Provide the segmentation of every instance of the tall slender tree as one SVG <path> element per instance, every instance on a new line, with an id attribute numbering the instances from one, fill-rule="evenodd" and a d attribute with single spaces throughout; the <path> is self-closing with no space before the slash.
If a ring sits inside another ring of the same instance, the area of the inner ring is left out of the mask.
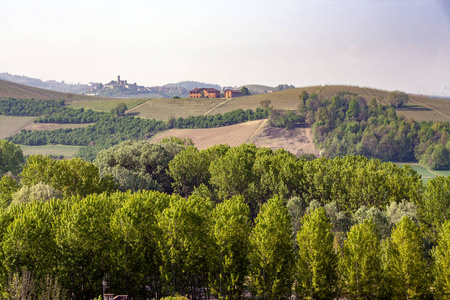
<path id="1" fill-rule="evenodd" d="M 424 247 L 421 235 L 418 226 L 408 217 L 404 217 L 401 221 L 397 223 L 391 234 L 391 239 L 386 250 L 385 272 L 389 290 L 392 294 L 392 299 L 416 299 L 423 298 L 429 293 L 429 281 L 427 263 L 423 255 L 424 251 Z"/>
<path id="2" fill-rule="evenodd" d="M 438 242 L 436 247 L 432 250 L 432 255 L 434 259 L 434 264 L 433 273 L 435 281 L 434 286 L 436 294 L 437 299 L 447 299 L 450 295 L 450 221 L 446 221 L 442 226 L 439 236 Z"/>
<path id="3" fill-rule="evenodd" d="M 333 242 L 334 238 L 331 232 L 332 225 L 326 216 L 325 208 L 319 207 L 303 217 L 302 222 L 302 227 L 298 233 L 297 238 L 297 242 L 299 249 L 299 253 L 297 261 L 297 272 L 296 276 L 297 280 L 296 288 L 296 292 L 300 297 L 310 299 L 331 299 L 336 295 L 337 287 L 337 274 L 338 258 L 333 246 Z"/>
<path id="4" fill-rule="evenodd" d="M 289 299 L 292 293 L 293 273 L 293 268 L 294 262 L 290 218 L 287 209 L 279 198 L 273 198 L 263 205 L 255 221 L 255 225 L 252 231 L 250 239 L 252 248 L 250 254 L 250 283 L 252 295 L 261 299 Z"/>
<path id="5" fill-rule="evenodd" d="M 347 240 L 344 242 L 342 254 L 339 265 L 341 286 L 344 293 L 351 299 L 377 299 L 381 288 L 382 276 L 382 271 L 380 246 L 375 224 L 370 220 L 365 220 L 360 224 L 354 225 L 347 234 Z"/>

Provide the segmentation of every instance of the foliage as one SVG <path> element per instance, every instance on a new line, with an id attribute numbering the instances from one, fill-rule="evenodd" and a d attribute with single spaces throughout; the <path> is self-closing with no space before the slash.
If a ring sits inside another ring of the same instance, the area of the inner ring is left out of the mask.
<path id="1" fill-rule="evenodd" d="M 167 172 L 169 163 L 174 157 L 178 153 L 184 148 L 181 145 L 172 143 L 152 144 L 147 141 L 127 141 L 100 152 L 93 163 L 98 167 L 101 176 L 112 175 L 120 191 L 128 191 L 126 190 L 136 191 L 142 189 L 163 191 L 168 192 L 172 191 L 171 185 L 172 181 Z M 174 151 L 169 152 L 172 145 Z"/>
<path id="2" fill-rule="evenodd" d="M 333 247 L 333 236 L 331 232 L 331 222 L 327 219 L 325 209 L 323 208 L 317 208 L 310 213 L 304 216 L 302 222 L 303 225 L 298 233 L 297 240 L 299 251 L 297 262 L 296 275 L 297 279 L 296 292 L 301 298 L 318 299 L 332 299 L 336 295 L 337 289 L 337 276 L 338 258 Z"/>
<path id="3" fill-rule="evenodd" d="M 248 271 L 248 267 L 249 263 L 248 254 L 250 247 L 249 239 L 251 226 L 250 225 L 250 212 L 248 207 L 244 202 L 242 197 L 235 197 L 219 204 L 213 209 L 212 218 L 213 222 L 211 231 L 212 241 L 213 242 L 211 263 L 209 269 L 209 280 L 213 294 L 222 299 L 241 299 L 245 290 L 245 282 Z"/>
<path id="4" fill-rule="evenodd" d="M 110 192 L 115 190 L 115 185 L 111 176 L 100 176 L 99 170 L 94 164 L 84 161 L 79 158 L 75 158 L 68 160 L 53 160 L 48 156 L 36 155 L 28 158 L 25 166 L 19 176 L 23 185 L 31 186 L 40 183 L 44 183 L 61 192 L 65 196 L 77 195 L 84 196 L 94 193 Z"/>
<path id="5" fill-rule="evenodd" d="M 434 259 L 433 273 L 435 280 L 434 286 L 436 291 L 437 299 L 446 299 L 450 293 L 450 221 L 447 220 L 443 225 L 439 233 L 438 243 L 436 247 L 432 250 L 432 255 Z"/>
<path id="6" fill-rule="evenodd" d="M 20 185 L 15 179 L 8 175 L 5 175 L 1 177 L 0 182 L 0 207 L 1 209 L 5 209 L 9 206 L 13 199 L 13 194 L 19 190 L 20 189 Z"/>
<path id="7" fill-rule="evenodd" d="M 128 109 L 125 103 L 119 103 L 116 107 L 111 110 L 111 114 L 112 114 L 118 117 L 123 116 L 124 116 L 127 109 Z"/>
<path id="8" fill-rule="evenodd" d="M 161 236 L 158 242 L 158 246 L 161 257 L 160 272 L 164 283 L 168 292 L 172 293 L 176 292 L 193 297 L 198 297 L 198 293 L 201 293 L 201 288 L 206 286 L 208 270 L 208 263 L 210 260 L 210 253 L 208 245 L 211 245 L 209 234 L 211 223 L 212 202 L 194 195 L 187 200 L 178 196 L 173 196 L 168 207 L 162 213 L 157 215 L 157 226 L 161 232 Z"/>
<path id="9" fill-rule="evenodd" d="M 10 142 L 4 140 L 0 140 L 0 176 L 3 176 L 5 173 L 10 172 L 14 175 L 17 175 L 21 170 L 24 159 L 22 151 L 20 147 Z"/>
<path id="10" fill-rule="evenodd" d="M 424 251 L 423 244 L 419 229 L 410 218 L 405 217 L 399 222 L 398 222 L 392 232 L 390 241 L 386 253 L 386 259 L 384 268 L 386 275 L 386 281 L 392 294 L 393 299 L 405 299 L 424 298 L 429 292 L 428 270 L 426 261 L 423 255 Z"/>
<path id="11" fill-rule="evenodd" d="M 361 224 L 355 225 L 351 228 L 347 235 L 347 239 L 344 243 L 342 253 L 342 257 L 339 264 L 341 286 L 345 294 L 351 299 L 378 299 L 380 294 L 382 278 L 382 271 L 380 246 L 375 224 L 371 221 L 364 220 Z"/>
<path id="12" fill-rule="evenodd" d="M 60 199 L 62 198 L 62 193 L 59 191 L 48 185 L 44 184 L 41 182 L 31 186 L 24 185 L 22 188 L 12 195 L 13 200 L 11 204 L 16 205 L 24 203 L 29 203 L 35 201 L 46 201 L 53 198 Z"/>
<path id="13" fill-rule="evenodd" d="M 399 107 L 403 107 L 408 101 L 409 103 L 409 96 L 405 92 L 397 91 L 390 92 L 387 97 L 389 99 L 387 99 L 391 106 L 398 108 Z"/>
<path id="14" fill-rule="evenodd" d="M 255 225 L 250 236 L 251 250 L 249 255 L 250 263 L 250 286 L 253 296 L 263 299 L 289 299 L 292 293 L 293 273 L 293 267 L 294 261 L 289 214 L 281 200 L 277 198 L 273 198 L 261 207 L 261 211 L 255 221 Z"/>
<path id="15" fill-rule="evenodd" d="M 249 95 L 251 94 L 248 88 L 244 86 L 240 89 L 240 90 L 244 96 Z"/>

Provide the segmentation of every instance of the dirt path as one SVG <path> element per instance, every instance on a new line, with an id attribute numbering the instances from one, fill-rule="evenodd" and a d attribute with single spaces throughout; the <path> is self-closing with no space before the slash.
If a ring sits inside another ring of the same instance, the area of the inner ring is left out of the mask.
<path id="1" fill-rule="evenodd" d="M 203 114 L 203 115 L 207 115 L 214 110 L 226 103 L 232 99 L 233 98 L 228 98 L 228 99 L 220 103 L 214 107 Z"/>
<path id="2" fill-rule="evenodd" d="M 146 104 L 150 101 L 152 100 L 149 100 L 145 102 L 130 109 L 125 112 L 126 113 L 128 113 Z"/>

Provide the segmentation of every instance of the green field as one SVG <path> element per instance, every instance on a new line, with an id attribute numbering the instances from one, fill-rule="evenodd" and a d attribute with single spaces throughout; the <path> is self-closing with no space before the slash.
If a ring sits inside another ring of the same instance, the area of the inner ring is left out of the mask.
<path id="1" fill-rule="evenodd" d="M 450 170 L 448 171 L 433 171 L 436 173 L 442 176 L 450 176 Z"/>
<path id="2" fill-rule="evenodd" d="M 0 115 L 0 138 L 3 139 L 10 136 L 15 134 L 28 125 L 33 124 L 33 121 L 38 117 L 24 117 L 8 116 Z"/>
<path id="3" fill-rule="evenodd" d="M 33 146 L 19 145 L 21 148 L 23 152 L 24 156 L 35 155 L 40 154 L 45 155 L 49 155 L 58 156 L 62 155 L 67 158 L 70 158 L 76 156 L 81 148 L 84 148 L 81 146 L 77 146 L 57 145 L 53 145 Z"/>
<path id="4" fill-rule="evenodd" d="M 397 163 L 397 165 L 401 167 L 402 166 L 406 164 L 410 165 L 412 169 L 416 171 L 422 178 L 423 182 L 426 183 L 431 179 L 432 179 L 439 175 L 442 176 L 450 176 L 450 170 L 446 171 L 437 171 L 428 169 L 425 167 L 419 164 L 415 163 L 407 164 L 409 163 Z"/>

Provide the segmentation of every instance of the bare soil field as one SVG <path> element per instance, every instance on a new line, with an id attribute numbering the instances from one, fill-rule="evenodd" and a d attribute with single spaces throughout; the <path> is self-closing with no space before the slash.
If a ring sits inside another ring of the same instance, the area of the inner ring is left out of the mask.
<path id="1" fill-rule="evenodd" d="M 22 129 L 29 130 L 48 130 L 65 129 L 69 128 L 72 129 L 86 127 L 95 123 L 79 124 L 68 124 L 48 123 L 31 123 L 33 124 L 29 124 Z"/>
<path id="2" fill-rule="evenodd" d="M 174 129 L 163 132 L 151 139 L 151 142 L 157 142 L 166 137 L 172 136 L 183 138 L 191 138 L 198 149 L 205 149 L 212 146 L 220 144 L 227 144 L 232 147 L 240 145 L 244 143 L 253 143 L 260 147 L 267 147 L 275 150 L 281 148 L 285 149 L 296 155 L 304 153 L 311 153 L 318 155 L 319 151 L 315 147 L 312 141 L 313 139 L 310 128 L 297 128 L 289 130 L 278 128 L 269 127 L 267 120 L 258 120 L 224 127 L 205 129 Z"/>
<path id="3" fill-rule="evenodd" d="M 0 115 L 0 138 L 4 139 L 5 138 L 14 135 L 14 134 L 19 132 L 23 129 L 32 124 L 36 118 L 37 117 L 24 117 L 8 116 Z"/>

